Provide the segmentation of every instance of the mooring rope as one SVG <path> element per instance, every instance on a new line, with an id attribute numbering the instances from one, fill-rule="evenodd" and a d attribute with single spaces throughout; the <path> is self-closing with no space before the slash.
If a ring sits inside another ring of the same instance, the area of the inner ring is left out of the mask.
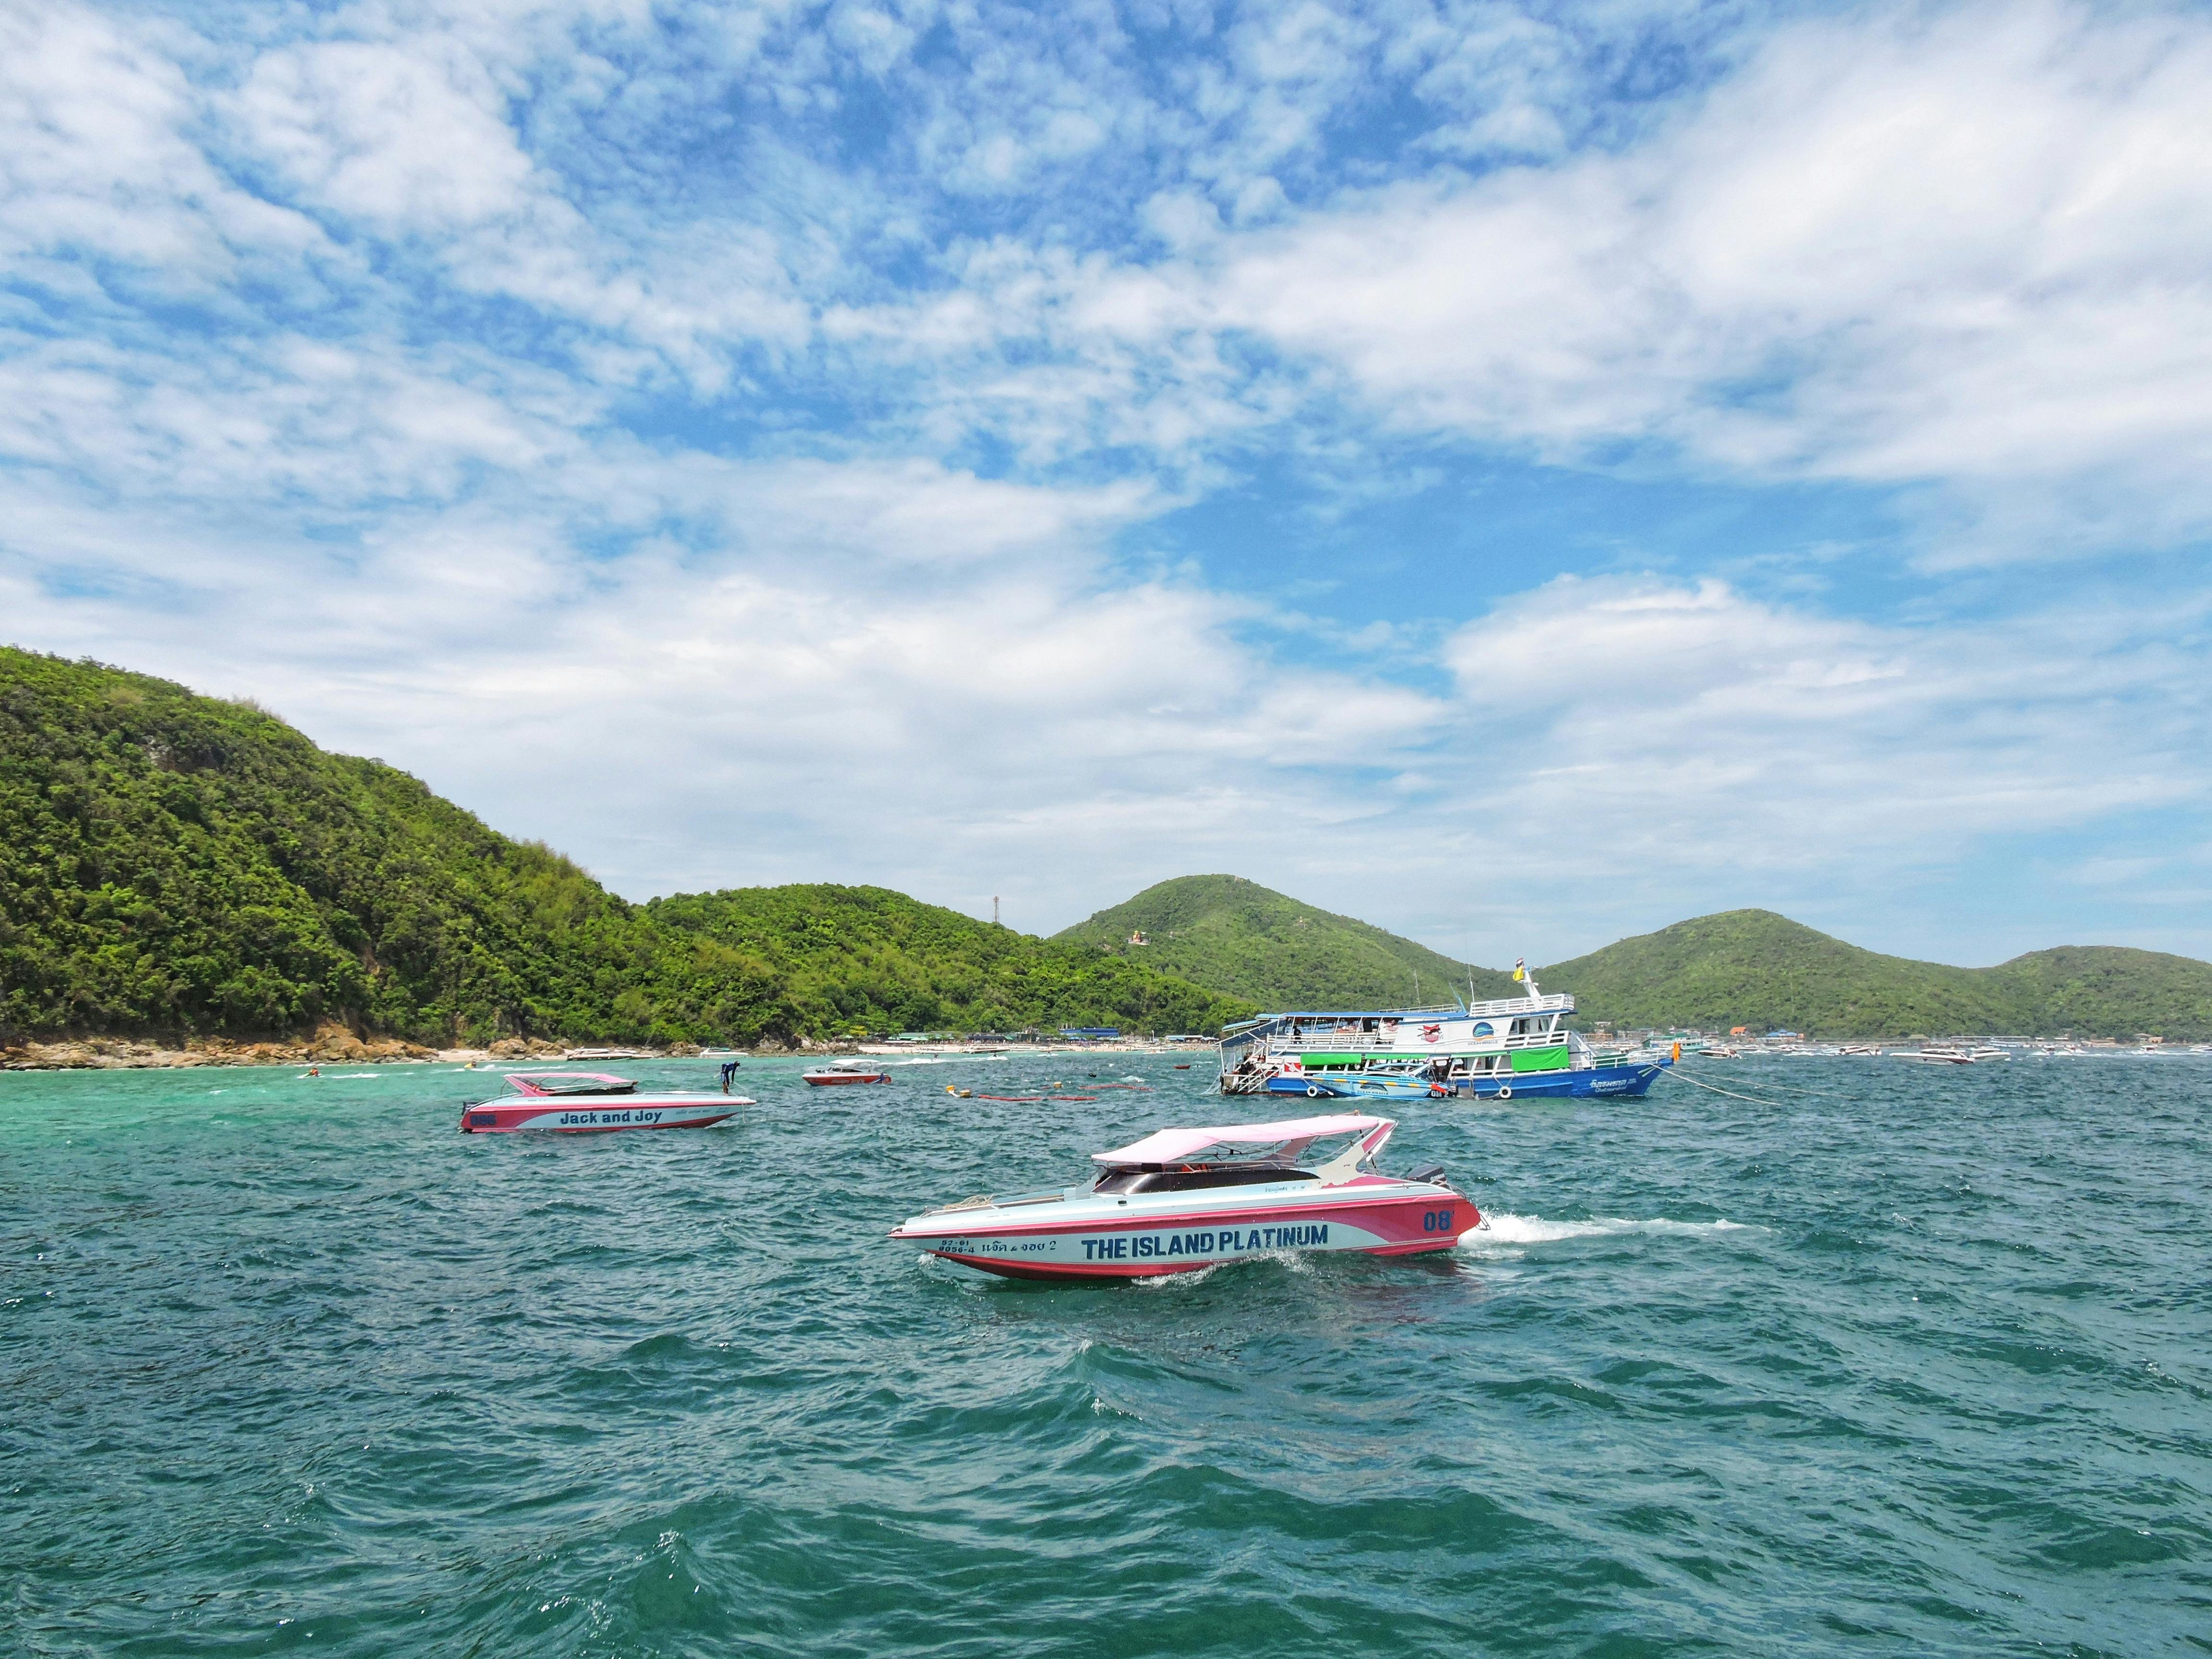
<path id="1" fill-rule="evenodd" d="M 1833 1099 L 1846 1100 L 1856 1098 L 1852 1096 L 1834 1091 L 1815 1091 L 1796 1086 L 1769 1082 L 1763 1082 L 1754 1085 L 1780 1091 Z"/>
<path id="2" fill-rule="evenodd" d="M 1681 1074 L 1669 1067 L 1661 1073 L 1662 1076 L 1729 1097 L 1764 1105 L 1778 1105 L 1784 1103 L 1758 1097 L 1735 1093 Z"/>

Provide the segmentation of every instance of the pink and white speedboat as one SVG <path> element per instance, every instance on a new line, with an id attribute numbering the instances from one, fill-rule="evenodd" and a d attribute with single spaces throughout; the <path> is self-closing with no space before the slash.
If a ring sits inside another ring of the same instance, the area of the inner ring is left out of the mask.
<path id="1" fill-rule="evenodd" d="M 1281 1251 L 1348 1250 L 1392 1255 L 1447 1249 L 1481 1222 L 1476 1206 L 1448 1185 L 1439 1167 L 1399 1178 L 1376 1172 L 1371 1164 L 1396 1127 L 1394 1120 L 1343 1115 L 1264 1123 L 1162 1130 L 1120 1149 L 1092 1155 L 1103 1170 L 1092 1184 L 1004 1198 L 981 1196 L 907 1219 L 889 1235 L 951 1261 L 1003 1276 L 1031 1279 L 1138 1278 L 1189 1271 L 1247 1256 Z"/>
<path id="2" fill-rule="evenodd" d="M 719 1093 L 669 1091 L 638 1093 L 635 1081 L 606 1074 L 573 1073 L 507 1073 L 508 1096 L 465 1106 L 460 1126 L 464 1133 L 532 1131 L 583 1133 L 707 1127 L 728 1118 L 740 1108 L 756 1103 L 749 1098 Z"/>

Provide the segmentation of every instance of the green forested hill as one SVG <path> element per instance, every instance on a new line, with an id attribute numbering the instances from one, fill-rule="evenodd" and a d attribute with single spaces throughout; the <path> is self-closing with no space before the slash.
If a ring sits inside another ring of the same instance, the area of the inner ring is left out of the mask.
<path id="1" fill-rule="evenodd" d="M 2114 947 L 2066 947 L 2034 952 L 1989 969 L 1965 969 L 1881 955 L 1837 940 L 1771 912 L 1747 909 L 1692 919 L 1540 970 L 1543 989 L 1575 993 L 1581 1022 L 1604 1020 L 1627 1026 L 1786 1029 L 1831 1038 L 1974 1033 L 2128 1036 L 2142 1031 L 2197 1041 L 2212 1036 L 2212 965 L 2181 957 Z"/>
<path id="2" fill-rule="evenodd" d="M 1006 1030 L 1062 1024 L 1116 1024 L 1143 1031 L 1206 1031 L 1253 1011 L 1245 1004 L 1158 971 L 1150 964 L 1109 957 L 1065 942 L 1045 941 L 876 887 L 796 885 L 682 896 L 650 902 L 643 911 L 665 935 L 696 942 L 696 949 L 727 951 L 747 965 L 747 976 L 783 1000 L 776 1024 L 788 1029 Z"/>
<path id="3" fill-rule="evenodd" d="M 364 1032 L 446 1042 L 510 1035 L 586 1039 L 752 1042 L 869 1030 L 1115 1024 L 1139 1030 L 1204 1030 L 1256 1007 L 1388 1006 L 1468 988 L 1463 967 L 1411 941 L 1226 875 L 1168 881 L 1043 941 L 878 889 L 818 886 L 744 890 L 629 904 L 548 848 L 512 841 L 381 763 L 327 754 L 274 715 L 143 676 L 0 647 L 0 1042 L 75 1034 L 271 1036 L 338 1021 Z M 1825 1036 L 1991 1032 L 2212 1038 L 2212 963 L 2111 947 L 2060 947 L 1976 970 L 1875 955 L 1762 910 L 1698 918 L 1542 970 L 1545 988 L 1576 992 L 1583 1020 L 1655 1026 L 1781 1025 Z M 1506 975 L 1476 970 L 1478 997 L 1511 994 Z"/>
<path id="4" fill-rule="evenodd" d="M 272 714 L 143 676 L 0 647 L 0 1040 L 88 1034 L 264 1036 L 302 1031 L 325 1021 L 434 1042 L 510 1035 L 665 1041 L 830 1036 L 875 1020 L 902 1026 L 1067 1021 L 1190 1029 L 1238 1012 L 1237 1006 L 1132 963 L 1109 962 L 875 890 L 787 887 L 632 907 L 549 848 L 512 841 L 381 763 L 327 754 Z"/>
<path id="5" fill-rule="evenodd" d="M 1469 969 L 1411 940 L 1363 921 L 1323 911 L 1233 875 L 1200 875 L 1165 881 L 1053 937 L 1134 960 L 1269 1009 L 1401 1006 L 1416 1000 L 1432 1003 L 1468 994 Z M 1510 975 L 1476 969 L 1473 975 L 1477 1000 L 1515 994 Z M 1137 946 L 1128 941 L 1139 930 L 1149 942 Z"/>
<path id="6" fill-rule="evenodd" d="M 2030 1023 L 2014 1030 L 2124 1037 L 2141 1032 L 2197 1041 L 2212 1039 L 2212 963 L 2173 955 L 2125 948 L 2066 946 L 2034 951 L 1984 971 L 2005 989 Z"/>
<path id="7" fill-rule="evenodd" d="M 451 1041 L 460 1033 L 613 1030 L 617 988 L 640 975 L 644 951 L 625 906 L 558 854 L 498 836 L 406 775 L 374 762 L 326 754 L 274 715 L 147 677 L 9 650 L 0 652 L 0 1025 L 14 1032 L 264 1034 L 298 1030 L 332 1018 L 370 1030 Z"/>

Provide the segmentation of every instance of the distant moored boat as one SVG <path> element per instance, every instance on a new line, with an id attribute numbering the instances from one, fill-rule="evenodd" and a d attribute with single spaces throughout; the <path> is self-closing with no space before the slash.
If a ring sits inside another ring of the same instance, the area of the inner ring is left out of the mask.
<path id="1" fill-rule="evenodd" d="M 889 1072 L 881 1068 L 864 1066 L 857 1062 L 842 1062 L 828 1066 L 810 1070 L 802 1073 L 802 1080 L 811 1086 L 827 1086 L 858 1084 L 889 1084 L 891 1080 Z"/>

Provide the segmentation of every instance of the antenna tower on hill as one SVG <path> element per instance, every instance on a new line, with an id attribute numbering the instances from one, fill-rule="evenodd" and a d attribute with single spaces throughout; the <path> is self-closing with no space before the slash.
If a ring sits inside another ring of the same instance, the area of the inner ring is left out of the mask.
<path id="1" fill-rule="evenodd" d="M 1000 897 L 994 895 L 993 902 L 994 905 L 993 921 L 994 926 L 1000 925 Z"/>

